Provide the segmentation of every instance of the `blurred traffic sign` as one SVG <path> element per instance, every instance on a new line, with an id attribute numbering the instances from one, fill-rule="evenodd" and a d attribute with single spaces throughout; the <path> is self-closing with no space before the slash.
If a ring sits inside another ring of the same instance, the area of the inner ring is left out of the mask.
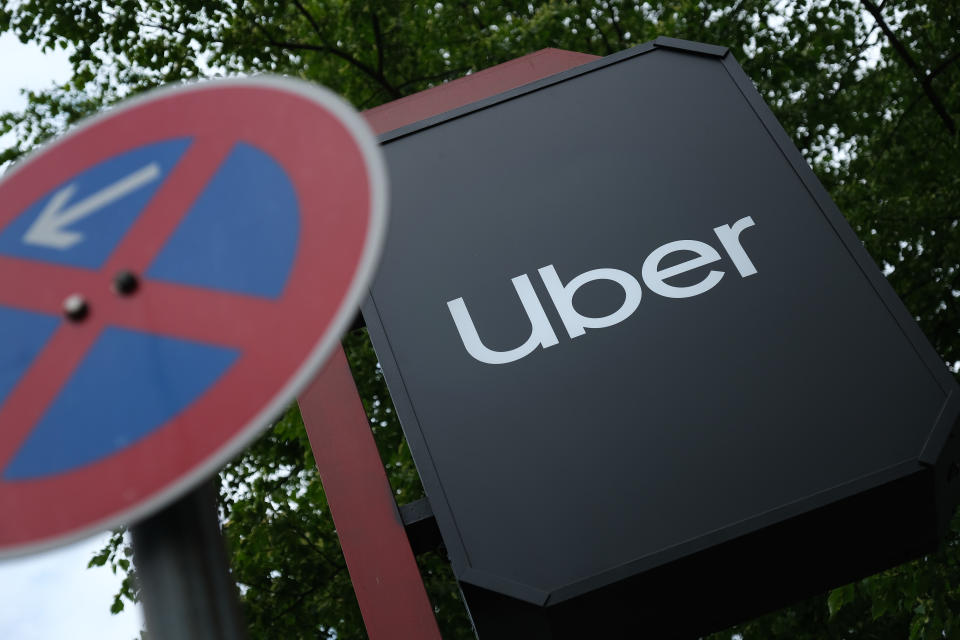
<path id="1" fill-rule="evenodd" d="M 246 445 L 310 380 L 350 321 L 374 267 L 385 226 L 385 177 L 375 140 L 361 119 L 334 94 L 304 83 L 274 77 L 213 82 L 153 92 L 95 118 L 12 170 L 0 185 L 0 473 L 0 555 L 23 553 L 143 516 L 186 491 Z"/>

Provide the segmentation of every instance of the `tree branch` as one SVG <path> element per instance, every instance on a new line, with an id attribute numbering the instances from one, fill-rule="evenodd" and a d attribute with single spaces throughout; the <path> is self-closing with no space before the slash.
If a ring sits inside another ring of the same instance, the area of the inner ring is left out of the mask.
<path id="1" fill-rule="evenodd" d="M 371 19 L 377 52 L 377 71 L 382 77 L 384 68 L 384 49 L 382 35 L 378 18 L 375 12 L 371 11 Z"/>
<path id="2" fill-rule="evenodd" d="M 863 5 L 874 18 L 892 46 L 904 62 L 913 72 L 915 78 L 920 84 L 925 94 L 951 136 L 956 134 L 956 125 L 939 96 L 933 89 L 931 82 L 932 78 L 930 74 L 925 73 L 913 57 L 903 42 L 898 39 L 884 19 L 880 9 L 872 0 L 862 0 Z"/>
<path id="3" fill-rule="evenodd" d="M 957 51 L 943 59 L 926 77 L 931 80 L 947 69 L 951 64 L 960 60 L 960 51 Z"/>
<path id="4" fill-rule="evenodd" d="M 298 10 L 310 24 L 321 44 L 313 44 L 301 43 L 279 39 L 271 34 L 267 28 L 259 23 L 246 12 L 238 7 L 238 12 L 251 24 L 262 33 L 270 45 L 279 48 L 293 50 L 304 50 L 330 54 L 343 60 L 363 73 L 368 76 L 384 89 L 388 95 L 395 99 L 401 97 L 401 93 L 389 83 L 384 75 L 338 47 L 331 46 L 326 43 L 318 22 L 299 0 L 293 0 L 294 4 Z"/>
<path id="5" fill-rule="evenodd" d="M 309 596 L 318 591 L 326 585 L 328 581 L 342 573 L 345 566 L 341 565 L 327 577 L 327 581 L 318 581 L 304 590 L 298 593 L 294 601 L 284 608 L 273 615 L 270 620 L 270 627 L 276 621 L 282 618 L 297 607 Z M 289 578 L 287 578 L 296 584 L 302 584 L 297 581 Z"/>
<path id="6" fill-rule="evenodd" d="M 456 69 L 450 69 L 441 73 L 436 74 L 429 76 L 425 76 L 406 81 L 397 87 L 401 92 L 412 85 L 423 82 L 431 82 L 442 81 L 455 76 L 459 76 L 471 69 L 471 67 L 461 67 Z"/>
<path id="7" fill-rule="evenodd" d="M 612 3 L 609 7 L 611 24 L 617 36 L 619 44 L 621 48 L 626 48 L 627 44 L 620 24 L 617 9 Z"/>
<path id="8" fill-rule="evenodd" d="M 294 5 L 311 26 L 320 41 L 324 43 L 325 39 L 318 23 L 314 17 L 302 3 L 300 0 L 293 0 Z"/>
<path id="9" fill-rule="evenodd" d="M 402 97 L 401 93 L 387 81 L 383 74 L 379 73 L 373 68 L 358 60 L 348 53 L 338 48 L 322 45 L 317 45 L 287 41 L 277 40 L 267 35 L 269 45 L 290 50 L 305 50 L 331 54 L 347 62 L 373 79 L 394 99 Z"/>

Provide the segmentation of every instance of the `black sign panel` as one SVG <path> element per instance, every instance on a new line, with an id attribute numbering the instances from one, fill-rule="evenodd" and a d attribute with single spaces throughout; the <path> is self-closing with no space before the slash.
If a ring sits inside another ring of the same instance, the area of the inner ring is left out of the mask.
<path id="1" fill-rule="evenodd" d="M 392 184 L 392 220 L 383 260 L 364 314 L 459 580 L 539 606 L 561 602 L 921 472 L 935 463 L 958 412 L 956 385 L 792 144 L 726 49 L 660 40 L 382 137 Z"/>

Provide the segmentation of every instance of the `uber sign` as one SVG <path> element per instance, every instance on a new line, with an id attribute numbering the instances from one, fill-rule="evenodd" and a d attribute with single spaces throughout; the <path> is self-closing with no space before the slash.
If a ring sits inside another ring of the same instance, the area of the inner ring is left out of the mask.
<path id="1" fill-rule="evenodd" d="M 595 269 L 577 276 L 566 285 L 562 284 L 553 266 L 549 265 L 538 270 L 571 339 L 585 334 L 585 328 L 602 328 L 621 322 L 634 312 L 640 303 L 642 292 L 639 282 L 628 273 L 615 269 Z M 710 245 L 693 240 L 678 240 L 659 247 L 646 258 L 642 268 L 643 278 L 649 288 L 662 296 L 673 298 L 684 298 L 701 294 L 715 286 L 723 276 L 723 272 L 714 270 L 694 285 L 678 286 L 667 284 L 666 279 L 720 260 L 720 255 Z M 557 338 L 527 276 L 523 275 L 511 279 L 532 326 L 531 335 L 524 344 L 512 350 L 499 352 L 489 349 L 483 345 L 462 298 L 458 298 L 447 303 L 467 351 L 479 361 L 491 364 L 501 364 L 514 361 L 528 354 L 538 346 L 549 347 L 558 343 Z M 625 295 L 624 301 L 616 312 L 600 317 L 586 317 L 575 310 L 572 297 L 584 284 L 597 280 L 608 280 L 620 284 Z M 713 229 L 743 278 L 757 271 L 739 243 L 738 236 L 742 229 L 754 224 L 751 217 L 740 219 L 733 227 L 726 225 Z M 690 252 L 696 257 L 660 270 L 660 265 L 668 255 L 679 252 Z"/>
<path id="2" fill-rule="evenodd" d="M 950 434 L 960 408 L 956 384 L 726 48 L 661 39 L 381 137 L 392 183 L 392 219 L 381 266 L 363 311 L 427 493 L 481 638 L 636 637 L 702 633 L 933 549 L 956 501 L 958 448 Z"/>

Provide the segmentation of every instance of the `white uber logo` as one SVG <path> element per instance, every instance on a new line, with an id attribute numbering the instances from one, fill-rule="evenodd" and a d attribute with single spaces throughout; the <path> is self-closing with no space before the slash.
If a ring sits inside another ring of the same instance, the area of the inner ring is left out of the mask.
<path id="1" fill-rule="evenodd" d="M 598 268 L 578 275 L 564 285 L 551 264 L 537 270 L 570 338 L 576 338 L 585 334 L 586 330 L 608 327 L 624 321 L 638 308 L 642 295 L 641 283 L 630 273 L 612 268 Z M 524 274 L 514 277 L 511 281 L 531 324 L 531 335 L 522 345 L 505 351 L 491 350 L 483 344 L 462 297 L 446 302 L 466 350 L 475 359 L 488 364 L 505 364 L 525 357 L 539 347 L 547 348 L 558 344 L 558 339 L 528 276 Z M 696 240 L 677 240 L 663 245 L 652 251 L 644 261 L 641 270 L 642 281 L 653 292 L 666 298 L 687 298 L 699 295 L 713 288 L 724 275 L 724 271 L 710 270 L 698 283 L 677 287 L 666 282 L 670 278 L 719 261 L 722 255 L 710 245 Z M 624 290 L 624 300 L 619 309 L 603 317 L 584 316 L 574 308 L 573 299 L 576 292 L 587 283 L 604 279 L 618 284 Z M 755 223 L 749 216 L 730 224 L 712 229 L 742 278 L 756 274 L 757 270 L 740 243 L 740 234 Z M 692 253 L 695 257 L 662 269 L 661 264 L 668 255 L 679 252 Z"/>

